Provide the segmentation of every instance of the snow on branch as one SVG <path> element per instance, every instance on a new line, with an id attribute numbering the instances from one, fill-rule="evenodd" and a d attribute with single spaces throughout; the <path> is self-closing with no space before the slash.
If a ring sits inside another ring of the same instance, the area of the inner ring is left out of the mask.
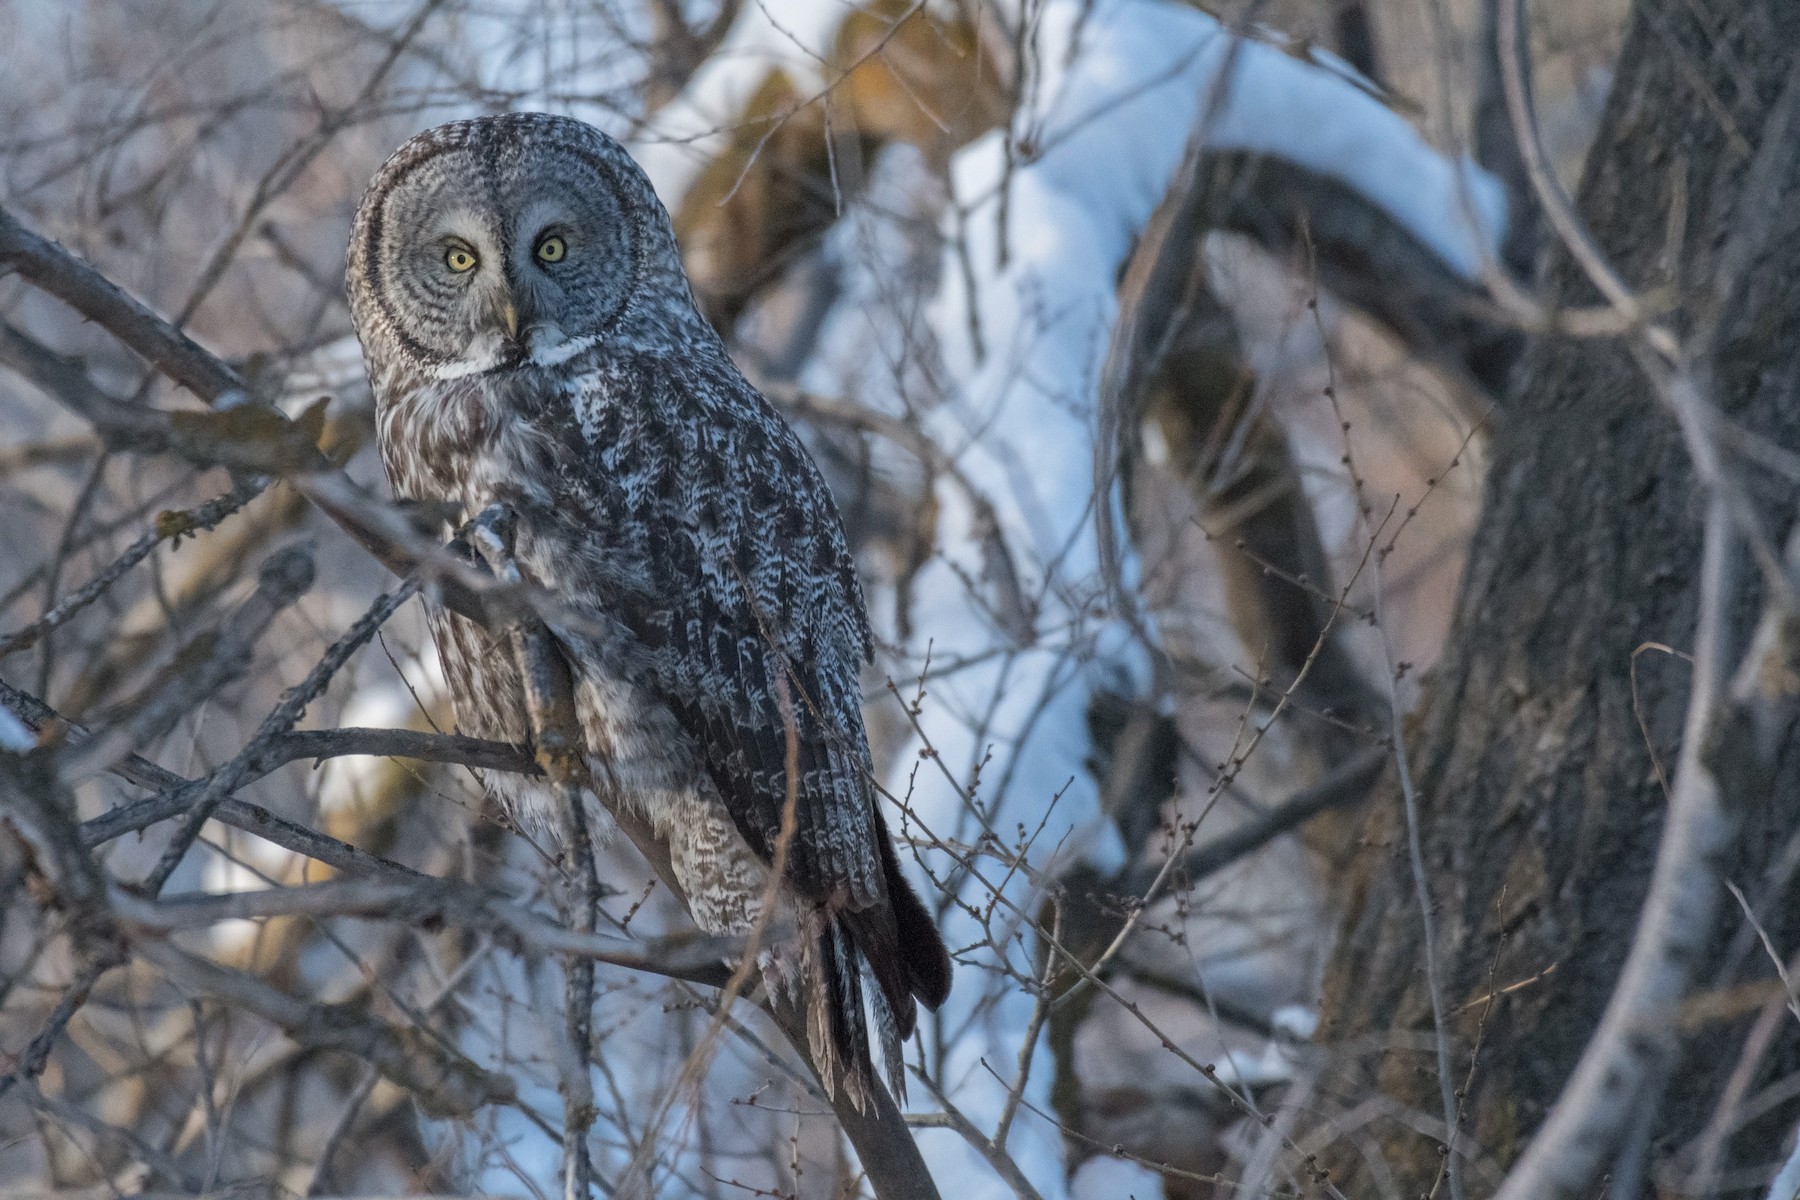
<path id="1" fill-rule="evenodd" d="M 861 265 L 847 248 L 883 245 L 878 218 L 851 211 L 837 253 L 845 278 L 798 384 L 810 395 L 849 395 L 881 416 L 920 427 L 955 476 L 934 471 L 935 553 L 905 584 L 908 624 L 885 666 L 916 730 L 887 779 L 904 817 L 940 844 L 979 846 L 1016 865 L 992 878 L 929 849 L 921 857 L 933 880 L 960 895 L 945 915 L 950 943 L 977 945 L 989 980 L 960 985 L 938 1028 L 955 1032 L 932 1076 L 973 1129 L 1006 1132 L 1005 1151 L 1045 1197 L 1065 1194 L 1059 1130 L 1038 1119 L 1001 1126 L 1019 1098 L 1048 1112 L 1052 1062 L 1035 1035 L 1031 928 L 992 918 L 998 885 L 1016 912 L 1033 912 L 1067 865 L 1084 860 L 1109 876 L 1127 866 L 1126 850 L 1090 772 L 1087 715 L 1095 690 L 1151 691 L 1157 647 L 1108 608 L 1093 524 L 1095 441 L 1101 373 L 1119 307 L 1114 281 L 1173 179 L 1196 214 L 1195 237 L 1216 227 L 1289 250 L 1311 240 L 1323 278 L 1463 376 L 1496 377 L 1481 355 L 1500 339 L 1472 315 L 1478 277 L 1504 228 L 1502 189 L 1478 169 L 1435 152 L 1407 122 L 1347 75 L 1235 35 L 1208 16 L 1176 5 L 1114 0 L 1044 5 L 1010 129 L 988 133 L 952 156 L 938 230 L 943 248 L 907 318 L 892 320 L 894 264 Z M 975 1179 L 972 1196 L 1010 1194 L 984 1161 L 996 1150 L 944 1133 L 924 1142 L 939 1178 Z M 877 189 L 885 168 L 905 180 L 904 154 L 875 168 Z"/>

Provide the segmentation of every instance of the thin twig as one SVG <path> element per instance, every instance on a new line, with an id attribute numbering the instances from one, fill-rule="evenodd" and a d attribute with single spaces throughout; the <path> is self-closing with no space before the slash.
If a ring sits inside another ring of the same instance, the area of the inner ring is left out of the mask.
<path id="1" fill-rule="evenodd" d="M 428 1115 L 464 1119 L 487 1105 L 516 1105 L 517 1087 L 507 1075 L 489 1071 L 415 1028 L 388 1024 L 367 1015 L 358 1005 L 320 1003 L 299 999 L 263 981 L 188 953 L 163 940 L 139 939 L 135 952 L 179 985 L 219 999 L 273 1023 L 297 1043 L 313 1050 L 339 1050 L 371 1064 L 386 1078 L 410 1092 Z"/>
<path id="2" fill-rule="evenodd" d="M 342 879 L 313 884 L 225 893 L 194 892 L 168 896 L 152 901 L 120 887 L 110 889 L 111 905 L 119 920 L 135 931 L 161 934 L 205 928 L 226 921 L 301 916 L 316 918 L 337 916 L 389 920 L 421 927 L 448 925 L 494 934 L 505 946 L 523 952 L 561 955 L 574 960 L 597 962 L 717 986 L 727 975 L 721 963 L 743 948 L 743 938 L 678 935 L 665 938 L 631 940 L 591 931 L 574 930 L 532 910 L 452 880 L 420 875 L 408 878 Z"/>

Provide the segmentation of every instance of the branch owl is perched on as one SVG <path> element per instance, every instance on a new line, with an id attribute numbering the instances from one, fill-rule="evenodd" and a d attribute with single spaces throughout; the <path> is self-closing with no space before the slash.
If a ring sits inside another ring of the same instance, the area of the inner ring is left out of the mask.
<path id="1" fill-rule="evenodd" d="M 934 1009 L 948 996 L 951 964 L 931 918 L 902 875 L 876 799 L 860 705 L 859 670 L 873 646 L 839 514 L 802 442 L 734 366 L 717 334 L 695 307 L 667 214 L 641 170 L 612 138 L 573 118 L 515 113 L 444 125 L 412 138 L 379 170 L 357 213 L 346 272 L 351 308 L 377 401 L 380 453 L 399 497 L 453 503 L 467 519 L 500 502 L 517 513 L 515 555 L 523 571 L 577 618 L 551 628 L 571 666 L 585 747 L 604 807 L 648 826 L 699 927 L 712 934 L 744 933 L 756 920 L 791 789 L 797 826 L 786 856 L 783 895 L 799 914 L 799 945 L 783 951 L 803 993 L 812 1048 L 829 1085 L 834 1063 L 855 1097 L 873 1081 L 862 975 L 893 1085 L 900 1090 L 900 1043 L 915 1027 L 915 998 Z M 527 741 L 526 705 L 507 641 L 456 614 L 434 608 L 430 619 L 462 730 L 483 737 Z M 528 829 L 555 832 L 554 792 L 517 776 L 493 784 L 499 801 Z"/>

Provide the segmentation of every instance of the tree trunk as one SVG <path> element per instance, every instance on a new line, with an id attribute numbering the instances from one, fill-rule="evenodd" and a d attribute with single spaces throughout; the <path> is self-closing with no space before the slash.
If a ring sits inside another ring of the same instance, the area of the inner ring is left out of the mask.
<path id="1" fill-rule="evenodd" d="M 1456 1090 L 1465 1088 L 1461 1129 L 1496 1172 L 1517 1157 L 1561 1090 L 1606 1004 L 1638 919 L 1666 808 L 1658 769 L 1673 774 L 1688 686 L 1688 665 L 1654 643 L 1685 650 L 1695 629 L 1702 497 L 1673 421 L 1621 342 L 1543 338 L 1526 350 L 1492 448 L 1486 498 L 1448 648 L 1406 745 L 1416 793 Z M 1579 196 L 1580 211 L 1616 270 L 1643 295 L 1673 295 L 1668 324 L 1712 367 L 1715 404 L 1744 431 L 1783 447 L 1800 446 L 1800 121 L 1791 117 L 1800 8 L 1789 0 L 1731 0 L 1707 6 L 1640 0 Z M 1326 981 L 1322 1038 L 1339 1049 L 1351 1106 L 1377 1088 L 1401 1106 L 1369 1128 L 1405 1196 L 1433 1190 L 1442 1144 L 1414 1127 L 1443 1120 L 1422 937 L 1399 786 L 1391 771 L 1374 802 L 1350 888 L 1347 922 Z M 1744 1003 L 1706 1006 L 1683 1031 L 1683 1060 L 1645 1128 L 1658 1183 L 1687 1178 L 1764 992 Z M 1789 729 L 1774 786 L 1766 794 L 1729 796 L 1745 810 L 1744 831 L 1723 874 L 1743 889 L 1781 954 L 1800 943 L 1800 906 L 1783 853 L 1800 822 L 1800 761 Z M 1727 900 L 1698 984 L 1705 991 L 1773 979 L 1774 970 L 1736 904 Z M 1774 1163 L 1796 1116 L 1794 1102 L 1773 1105 L 1724 1143 L 1731 1165 Z M 1756 501 L 1766 535 L 1778 546 L 1793 517 L 1794 483 L 1735 458 L 1727 463 Z M 1549 264 L 1546 293 L 1568 306 L 1599 301 L 1565 254 Z M 1750 1095 L 1799 1058 L 1790 1018 L 1752 1076 Z M 1750 569 L 1733 609 L 1734 657 L 1754 621 L 1762 596 Z M 1367 1189 L 1366 1160 L 1343 1143 L 1333 1168 L 1352 1196 Z M 1770 156 L 1779 187 L 1745 189 L 1761 157 Z M 1495 1171 L 1474 1167 L 1470 1194 L 1486 1194 Z"/>

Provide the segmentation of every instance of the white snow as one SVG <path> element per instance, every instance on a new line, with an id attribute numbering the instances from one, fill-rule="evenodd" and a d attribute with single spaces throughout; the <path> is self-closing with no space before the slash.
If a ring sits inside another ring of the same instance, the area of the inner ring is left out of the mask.
<path id="1" fill-rule="evenodd" d="M 1310 1041 L 1316 1032 L 1320 1019 L 1317 1011 L 1303 1005 L 1283 1005 L 1271 1015 L 1271 1025 L 1279 1035 L 1300 1042 Z"/>
<path id="2" fill-rule="evenodd" d="M 634 141 L 630 149 L 665 201 L 673 205 L 716 151 L 745 102 L 774 68 L 784 69 L 805 98 L 825 91 L 824 61 L 841 23 L 856 7 L 841 0 L 758 0 L 746 5 L 721 46 L 695 74 L 680 96 L 659 113 L 652 129 Z"/>

